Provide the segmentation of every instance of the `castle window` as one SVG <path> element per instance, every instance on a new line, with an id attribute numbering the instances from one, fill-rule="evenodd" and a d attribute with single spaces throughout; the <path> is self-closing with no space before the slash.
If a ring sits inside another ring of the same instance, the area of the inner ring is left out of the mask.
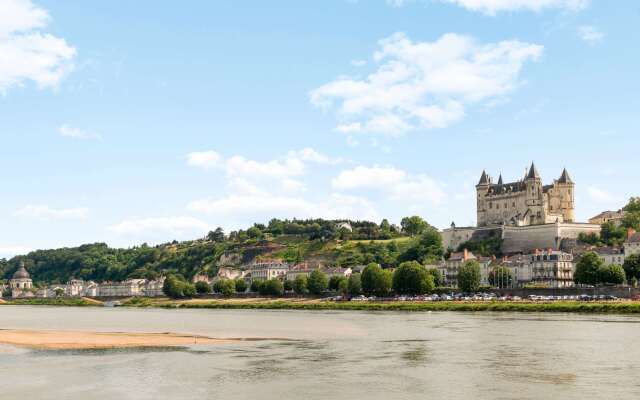
<path id="1" fill-rule="evenodd" d="M 489 208 L 492 209 L 493 207 L 493 205 L 491 201 L 489 204 Z"/>

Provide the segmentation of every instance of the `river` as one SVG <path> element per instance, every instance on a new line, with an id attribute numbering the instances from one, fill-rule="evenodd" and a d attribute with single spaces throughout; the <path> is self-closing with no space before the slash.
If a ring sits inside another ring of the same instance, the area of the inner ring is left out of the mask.
<path id="1" fill-rule="evenodd" d="M 24 306 L 0 306 L 0 329 L 27 329 L 192 333 L 218 337 L 237 337 L 266 339 L 227 344 L 174 349 L 43 351 L 18 349 L 7 346 L 0 347 L 0 384 L 2 398 L 59 399 L 363 399 L 612 399 L 640 397 L 640 348 L 638 338 L 640 318 L 635 316 L 561 314 L 356 312 L 350 311 L 185 310 Z"/>

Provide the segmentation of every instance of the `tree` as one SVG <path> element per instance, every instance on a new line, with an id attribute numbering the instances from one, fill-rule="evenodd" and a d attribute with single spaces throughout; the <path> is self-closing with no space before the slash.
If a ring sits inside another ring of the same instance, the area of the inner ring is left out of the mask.
<path id="1" fill-rule="evenodd" d="M 464 292 L 475 292 L 479 289 L 481 278 L 480 266 L 478 262 L 474 260 L 469 260 L 462 265 L 458 270 L 457 278 L 458 282 L 458 288 Z"/>
<path id="2" fill-rule="evenodd" d="M 308 281 L 306 276 L 302 274 L 298 274 L 300 275 L 297 275 L 293 282 L 293 289 L 295 293 L 299 295 L 303 295 L 307 293 L 308 289 Z"/>
<path id="3" fill-rule="evenodd" d="M 631 279 L 635 278 L 636 280 L 640 279 L 640 254 L 634 254 L 626 257 L 623 266 L 627 278 L 631 280 Z"/>
<path id="4" fill-rule="evenodd" d="M 338 293 L 343 296 L 347 295 L 349 291 L 349 282 L 347 278 L 345 277 L 340 277 L 343 279 L 340 279 L 337 290 Z"/>
<path id="5" fill-rule="evenodd" d="M 55 288 L 54 292 L 56 297 L 60 297 L 64 295 L 64 289 L 60 288 Z"/>
<path id="6" fill-rule="evenodd" d="M 284 293 L 284 289 L 283 284 L 278 278 L 273 278 L 266 281 L 260 285 L 259 291 L 261 295 L 276 296 L 280 296 Z"/>
<path id="7" fill-rule="evenodd" d="M 622 209 L 626 212 L 622 220 L 622 226 L 625 228 L 631 228 L 636 230 L 640 230 L 640 197 L 632 197 L 627 205 Z"/>
<path id="8" fill-rule="evenodd" d="M 328 286 L 330 290 L 334 291 L 338 291 L 338 290 L 342 281 L 347 281 L 347 277 L 339 275 L 334 275 L 329 278 L 329 282 Z"/>
<path id="9" fill-rule="evenodd" d="M 353 296 L 360 295 L 362 292 L 361 279 L 361 274 L 359 273 L 353 273 L 349 276 L 348 283 L 348 294 Z"/>
<path id="10" fill-rule="evenodd" d="M 328 280 L 327 275 L 320 270 L 316 269 L 310 273 L 307 283 L 307 285 L 309 292 L 315 295 L 321 295 L 328 287 Z"/>
<path id="11" fill-rule="evenodd" d="M 414 261 L 403 262 L 393 273 L 393 289 L 398 294 L 405 294 L 414 295 L 423 294 L 433 290 L 435 286 L 433 278 L 422 265 Z"/>
<path id="12" fill-rule="evenodd" d="M 291 280 L 285 280 L 283 283 L 283 287 L 285 291 L 292 291 L 293 289 L 293 281 Z"/>
<path id="13" fill-rule="evenodd" d="M 618 246 L 622 244 L 626 240 L 627 234 L 627 230 L 623 226 L 618 227 L 610 221 L 606 223 L 602 224 L 601 229 L 600 237 L 603 242 L 610 246 Z"/>
<path id="14" fill-rule="evenodd" d="M 408 249 L 407 249 L 398 257 L 398 261 L 402 262 L 409 261 L 416 261 L 422 264 L 436 262 L 441 259 L 444 254 L 444 250 L 442 244 L 442 238 L 439 232 L 434 228 L 430 227 L 423 232 Z"/>
<path id="15" fill-rule="evenodd" d="M 262 237 L 262 232 L 258 227 L 254 226 L 253 226 L 246 231 L 247 236 L 250 238 L 254 239 L 258 239 Z"/>
<path id="16" fill-rule="evenodd" d="M 194 296 L 196 294 L 196 290 L 194 285 L 185 281 L 181 277 L 174 275 L 169 275 L 165 280 L 163 286 L 163 293 L 169 297 L 174 298 L 185 298 Z"/>
<path id="17" fill-rule="evenodd" d="M 207 236 L 207 240 L 212 241 L 217 243 L 219 242 L 223 242 L 225 239 L 224 231 L 221 227 L 217 227 L 215 231 L 210 231 Z"/>
<path id="18" fill-rule="evenodd" d="M 420 234 L 429 226 L 427 222 L 418 216 L 412 216 L 410 217 L 406 217 L 401 220 L 401 227 L 403 232 L 411 236 L 414 236 Z"/>
<path id="19" fill-rule="evenodd" d="M 507 267 L 503 266 L 497 266 L 490 271 L 488 276 L 489 284 L 494 287 L 503 288 L 507 288 L 511 287 L 513 278 L 511 272 Z"/>
<path id="20" fill-rule="evenodd" d="M 574 276 L 574 281 L 578 284 L 596 285 L 600 282 L 599 270 L 603 263 L 599 256 L 594 252 L 587 252 L 581 257 L 576 266 L 576 270 Z"/>
<path id="21" fill-rule="evenodd" d="M 210 293 L 211 291 L 211 287 L 207 282 L 203 281 L 199 281 L 195 283 L 195 288 L 197 293 L 199 294 L 203 294 Z"/>
<path id="22" fill-rule="evenodd" d="M 388 271 L 383 270 L 378 264 L 372 263 L 365 267 L 361 275 L 361 282 L 362 290 L 366 295 L 385 296 L 389 294 L 392 284 L 392 274 Z"/>
<path id="23" fill-rule="evenodd" d="M 442 275 L 438 269 L 436 268 L 429 268 L 431 269 L 427 269 L 427 273 L 429 273 L 432 277 L 435 286 L 438 287 L 442 286 L 444 282 L 443 283 Z"/>
<path id="24" fill-rule="evenodd" d="M 235 280 L 235 291 L 239 293 L 243 293 L 247 291 L 248 286 L 244 279 L 240 278 L 239 278 Z"/>
<path id="25" fill-rule="evenodd" d="M 252 292 L 260 292 L 260 288 L 262 285 L 264 281 L 259 279 L 255 279 L 251 281 L 250 290 Z"/>
<path id="26" fill-rule="evenodd" d="M 236 291 L 236 283 L 234 280 L 228 279 L 223 279 L 217 282 L 221 282 L 220 287 L 220 293 L 225 297 L 231 297 Z"/>
<path id="27" fill-rule="evenodd" d="M 598 270 L 599 283 L 612 284 L 622 284 L 626 281 L 626 277 L 624 269 L 618 265 L 613 264 L 609 265 L 601 265 Z"/>

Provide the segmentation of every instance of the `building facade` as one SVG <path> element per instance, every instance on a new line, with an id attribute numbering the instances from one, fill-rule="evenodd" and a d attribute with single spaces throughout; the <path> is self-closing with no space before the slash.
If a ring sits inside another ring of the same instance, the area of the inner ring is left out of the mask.
<path id="1" fill-rule="evenodd" d="M 521 226 L 538 225 L 557 222 L 573 222 L 575 218 L 574 191 L 575 186 L 566 169 L 562 172 L 561 177 L 549 185 L 544 185 L 533 162 L 525 177 L 521 180 L 509 183 L 504 183 L 501 174 L 496 184 L 484 170 L 476 187 L 477 193 L 477 227 L 508 225 L 513 226 Z"/>

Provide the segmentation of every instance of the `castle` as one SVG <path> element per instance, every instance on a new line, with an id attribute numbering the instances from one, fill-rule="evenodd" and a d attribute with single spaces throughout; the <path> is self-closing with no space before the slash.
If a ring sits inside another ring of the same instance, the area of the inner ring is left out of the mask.
<path id="1" fill-rule="evenodd" d="M 523 226 L 540 225 L 552 223 L 573 223 L 575 219 L 574 208 L 574 184 L 565 168 L 559 179 L 554 180 L 553 184 L 543 185 L 539 174 L 533 162 L 522 180 L 510 183 L 504 183 L 501 174 L 497 183 L 493 183 L 492 178 L 483 170 L 479 183 L 476 185 L 477 195 L 477 227 L 501 226 Z"/>

